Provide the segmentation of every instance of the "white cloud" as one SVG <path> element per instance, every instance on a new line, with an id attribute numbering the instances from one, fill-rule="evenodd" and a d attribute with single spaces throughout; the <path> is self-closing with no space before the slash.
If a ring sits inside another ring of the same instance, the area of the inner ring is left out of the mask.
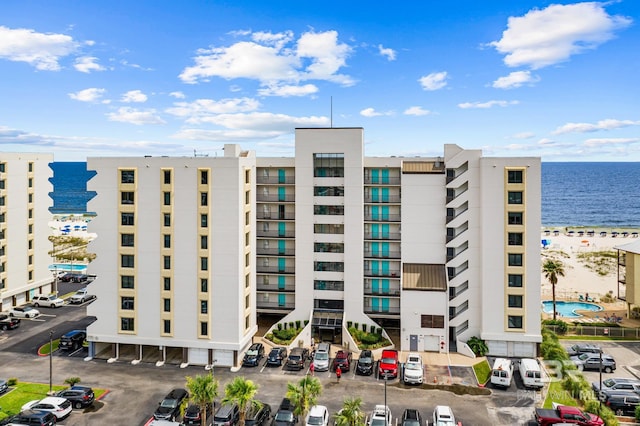
<path id="1" fill-rule="evenodd" d="M 588 139 L 584 141 L 584 146 L 595 147 L 601 146 L 620 145 L 627 145 L 640 142 L 640 138 L 591 138 L 593 139 Z"/>
<path id="2" fill-rule="evenodd" d="M 490 108 L 494 106 L 506 107 L 510 105 L 516 105 L 520 102 L 518 101 L 491 100 L 486 102 L 469 102 L 457 104 L 459 108 L 466 109 L 476 108 L 485 109 Z"/>
<path id="3" fill-rule="evenodd" d="M 261 105 L 257 100 L 249 98 L 229 98 L 220 100 L 204 99 L 199 99 L 192 102 L 176 102 L 172 108 L 168 108 L 165 112 L 184 119 L 188 123 L 196 124 L 197 123 L 210 122 L 212 116 L 219 114 L 229 114 L 254 111 Z"/>
<path id="4" fill-rule="evenodd" d="M 522 133 L 517 133 L 513 135 L 512 135 L 508 138 L 517 139 L 529 139 L 534 137 L 535 135 L 534 133 L 530 132 L 520 132 Z"/>
<path id="5" fill-rule="evenodd" d="M 396 58 L 396 51 L 390 48 L 385 48 L 380 44 L 379 46 L 378 44 L 379 53 L 383 56 L 384 56 L 390 61 L 394 61 Z"/>
<path id="6" fill-rule="evenodd" d="M 155 109 L 143 110 L 139 110 L 129 107 L 121 107 L 115 112 L 106 114 L 110 121 L 123 122 L 137 125 L 152 124 L 165 124 L 165 121 L 157 115 Z"/>
<path id="7" fill-rule="evenodd" d="M 75 62 L 74 67 L 77 71 L 85 73 L 89 73 L 92 71 L 103 71 L 106 69 L 98 63 L 97 64 L 98 58 L 87 56 L 76 58 Z"/>
<path id="8" fill-rule="evenodd" d="M 530 84 L 537 83 L 541 79 L 537 76 L 532 76 L 530 71 L 517 71 L 511 73 L 507 76 L 501 77 L 494 81 L 492 85 L 494 88 L 507 89 L 516 88 L 528 83 Z"/>
<path id="9" fill-rule="evenodd" d="M 431 111 L 423 109 L 422 107 L 418 106 L 414 106 L 407 108 L 403 113 L 403 114 L 408 115 L 418 116 L 422 116 L 431 114 Z"/>
<path id="10" fill-rule="evenodd" d="M 418 80 L 422 86 L 423 90 L 430 91 L 434 91 L 442 88 L 446 86 L 447 84 L 446 80 L 448 76 L 448 72 L 444 71 L 442 72 L 436 72 L 426 75 L 422 77 Z"/>
<path id="11" fill-rule="evenodd" d="M 77 92 L 68 94 L 70 98 L 78 101 L 87 102 L 95 102 L 99 101 L 106 92 L 106 90 L 102 88 L 90 88 L 82 90 Z"/>
<path id="12" fill-rule="evenodd" d="M 186 96 L 183 92 L 179 91 L 176 91 L 169 93 L 169 96 L 173 97 L 177 99 L 185 99 L 186 97 Z"/>
<path id="13" fill-rule="evenodd" d="M 587 2 L 564 5 L 553 4 L 544 9 L 532 9 L 523 16 L 509 18 L 507 28 L 503 33 L 501 39 L 490 43 L 499 52 L 505 55 L 504 62 L 508 67 L 526 66 L 537 69 L 568 60 L 571 56 L 596 47 L 614 37 L 614 31 L 629 26 L 633 20 L 619 15 L 614 16 L 607 14 L 603 7 L 609 3 Z"/>
<path id="14" fill-rule="evenodd" d="M 308 80 L 318 80 L 329 81 L 346 86 L 354 84 L 352 77 L 338 73 L 340 69 L 346 66 L 346 60 L 353 49 L 348 45 L 338 42 L 338 33 L 334 31 L 304 33 L 296 41 L 291 31 L 276 34 L 260 32 L 249 34 L 236 32 L 236 35 L 250 36 L 250 41 L 240 41 L 227 47 L 215 47 L 200 50 L 194 59 L 195 65 L 185 68 L 179 77 L 184 82 L 194 84 L 215 77 L 227 79 L 245 78 L 259 81 L 264 86 L 275 85 L 279 86 L 283 83 L 297 83 Z"/>
<path id="15" fill-rule="evenodd" d="M 318 87 L 312 84 L 307 84 L 302 86 L 292 85 L 270 85 L 267 87 L 258 90 L 258 94 L 261 96 L 278 96 L 282 97 L 301 96 L 305 96 L 319 92 L 318 91 Z"/>
<path id="16" fill-rule="evenodd" d="M 626 120 L 606 119 L 596 122 L 598 123 L 567 123 L 553 131 L 553 134 L 577 133 L 594 132 L 602 130 L 611 130 L 626 127 L 640 125 L 640 121 Z"/>
<path id="17" fill-rule="evenodd" d="M 373 108 L 370 107 L 360 111 L 360 115 L 366 117 L 387 116 L 394 115 L 393 111 L 381 112 L 377 111 Z"/>
<path id="18" fill-rule="evenodd" d="M 146 102 L 148 98 L 142 91 L 138 90 L 133 90 L 127 92 L 123 94 L 120 100 L 121 102 L 128 103 L 142 103 Z"/>
<path id="19" fill-rule="evenodd" d="M 56 71 L 60 69 L 59 60 L 75 52 L 78 47 L 78 43 L 74 41 L 72 37 L 63 34 L 39 33 L 29 29 L 11 29 L 4 26 L 0 26 L 0 58 L 18 62 L 25 62 L 35 67 L 39 70 Z"/>

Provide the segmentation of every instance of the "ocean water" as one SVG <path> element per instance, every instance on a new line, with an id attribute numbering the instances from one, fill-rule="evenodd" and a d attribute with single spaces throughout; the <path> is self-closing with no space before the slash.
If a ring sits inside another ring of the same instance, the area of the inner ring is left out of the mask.
<path id="1" fill-rule="evenodd" d="M 571 226 L 630 228 L 640 228 L 640 163 L 608 162 L 543 162 L 542 167 L 542 225 L 550 227 Z M 54 162 L 51 166 L 54 172 L 52 182 L 54 186 L 52 213 L 87 213 L 86 203 L 96 194 L 86 191 L 86 183 L 95 173 L 86 170 L 86 162 Z"/>

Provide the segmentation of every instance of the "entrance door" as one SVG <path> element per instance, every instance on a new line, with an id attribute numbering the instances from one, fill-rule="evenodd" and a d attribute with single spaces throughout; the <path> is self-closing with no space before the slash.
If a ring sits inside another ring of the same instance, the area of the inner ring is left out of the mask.
<path id="1" fill-rule="evenodd" d="M 418 351 L 418 336 L 416 335 L 410 335 L 410 351 L 414 352 L 417 351 Z"/>

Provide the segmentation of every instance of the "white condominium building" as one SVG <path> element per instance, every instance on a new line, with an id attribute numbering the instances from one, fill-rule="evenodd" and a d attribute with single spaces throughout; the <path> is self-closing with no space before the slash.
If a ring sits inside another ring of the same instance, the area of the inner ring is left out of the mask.
<path id="1" fill-rule="evenodd" d="M 98 237 L 89 247 L 98 257 L 88 268 L 99 277 L 93 287 L 98 298 L 87 310 L 98 319 L 88 329 L 92 355 L 97 357 L 206 365 L 238 365 L 241 354 L 254 337 L 260 317 L 306 325 L 303 333 L 292 345 L 311 339 L 350 342 L 347 326 L 356 324 L 370 331 L 385 328 L 401 350 L 468 352 L 464 342 L 474 335 L 486 340 L 494 355 L 533 356 L 540 341 L 540 160 L 536 158 L 487 158 L 478 150 L 466 150 L 446 144 L 443 157 L 365 157 L 363 128 L 296 128 L 295 157 L 258 158 L 234 145 L 225 145 L 224 157 L 89 158 L 88 169 L 98 172 L 88 186 L 98 194 L 88 205 L 97 215 L 90 225 Z"/>
<path id="2" fill-rule="evenodd" d="M 53 203 L 49 195 L 53 188 L 49 180 L 54 175 L 49 165 L 53 160 L 52 154 L 17 153 L 0 153 L 0 298 L 2 311 L 7 311 L 13 306 L 20 305 L 30 301 L 34 295 L 51 293 L 53 276 L 49 269 L 51 262 L 50 250 L 52 246 L 48 239 L 52 233 L 48 226 L 51 216 L 49 209 Z"/>

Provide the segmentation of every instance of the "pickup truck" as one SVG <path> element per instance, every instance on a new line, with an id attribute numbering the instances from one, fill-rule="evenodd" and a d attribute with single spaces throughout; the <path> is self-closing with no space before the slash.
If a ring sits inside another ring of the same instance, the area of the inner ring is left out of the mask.
<path id="1" fill-rule="evenodd" d="M 566 406 L 559 405 L 556 409 L 547 409 L 537 408 L 535 411 L 535 418 L 539 426 L 549 426 L 561 423 L 575 424 L 582 426 L 600 426 L 604 425 L 604 421 L 599 417 L 593 414 L 584 412 L 576 407 Z"/>
<path id="2" fill-rule="evenodd" d="M 378 377 L 383 379 L 394 378 L 398 376 L 398 350 L 383 350 L 382 353 L 378 368 Z"/>

